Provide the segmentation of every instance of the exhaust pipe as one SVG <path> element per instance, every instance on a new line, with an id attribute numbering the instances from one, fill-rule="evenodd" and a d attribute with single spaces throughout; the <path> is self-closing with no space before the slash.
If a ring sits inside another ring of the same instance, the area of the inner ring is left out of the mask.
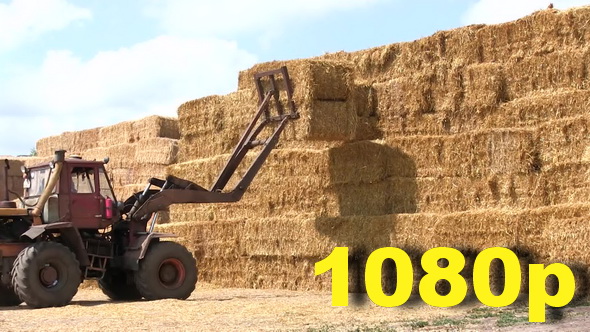
<path id="1" fill-rule="evenodd" d="M 62 169 L 65 158 L 65 150 L 59 150 L 55 152 L 54 161 L 54 167 L 51 173 L 50 178 L 34 209 L 32 210 L 31 215 L 35 217 L 40 217 L 43 211 L 44 206 L 48 200 L 52 193 L 60 178 L 60 174 Z"/>
<path id="2" fill-rule="evenodd" d="M 3 197 L 2 201 L 9 201 L 9 197 L 8 178 L 8 171 L 10 168 L 9 162 L 8 159 L 5 159 L 4 162 L 3 170 L 4 184 L 4 199 Z"/>

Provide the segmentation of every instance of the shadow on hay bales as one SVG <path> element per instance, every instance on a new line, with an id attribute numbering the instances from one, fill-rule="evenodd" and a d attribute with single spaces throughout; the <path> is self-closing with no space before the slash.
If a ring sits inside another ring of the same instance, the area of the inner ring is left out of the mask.
<path id="1" fill-rule="evenodd" d="M 400 149 L 369 141 L 362 141 L 348 144 L 330 150 L 330 179 L 335 193 L 338 198 L 339 216 L 373 216 L 386 215 L 394 213 L 417 213 L 417 202 L 416 165 L 412 158 Z"/>
<path id="2" fill-rule="evenodd" d="M 360 305 L 366 302 L 366 290 L 364 276 L 367 257 L 375 249 L 391 246 L 392 217 L 396 213 L 417 213 L 416 190 L 416 166 L 413 159 L 399 149 L 368 141 L 363 141 L 344 145 L 330 150 L 330 173 L 332 188 L 338 198 L 339 213 L 340 217 L 332 218 L 317 218 L 314 225 L 318 232 L 328 237 L 339 246 L 349 247 L 349 292 L 353 294 L 352 299 L 353 304 Z M 394 273 L 393 261 L 386 260 L 382 280 L 389 285 Z M 394 292 L 387 287 L 386 292 Z"/>

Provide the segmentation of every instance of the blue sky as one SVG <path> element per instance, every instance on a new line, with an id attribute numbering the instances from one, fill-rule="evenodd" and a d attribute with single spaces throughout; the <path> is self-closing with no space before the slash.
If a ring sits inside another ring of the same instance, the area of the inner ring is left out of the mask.
<path id="1" fill-rule="evenodd" d="M 238 72 L 259 62 L 310 57 L 330 52 L 358 50 L 397 42 L 415 40 L 436 32 L 475 23 L 493 24 L 512 20 L 547 7 L 550 1 L 466 0 L 412 1 L 392 0 L 256 0 L 218 0 L 214 1 L 180 0 L 0 0 L 0 146 L 0 155 L 28 154 L 39 138 L 60 133 L 102 126 L 155 114 L 175 116 L 177 107 L 183 102 L 212 94 L 226 94 L 236 89 Z M 590 1 L 568 0 L 554 2 L 556 8 L 561 9 L 584 5 Z"/>

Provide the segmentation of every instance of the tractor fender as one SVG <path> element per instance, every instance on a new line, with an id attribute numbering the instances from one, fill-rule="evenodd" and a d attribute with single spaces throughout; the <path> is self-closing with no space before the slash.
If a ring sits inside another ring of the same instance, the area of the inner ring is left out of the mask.
<path id="1" fill-rule="evenodd" d="M 124 254 L 124 260 L 125 268 L 130 269 L 136 271 L 139 266 L 139 261 L 144 258 L 151 243 L 154 242 L 158 242 L 162 238 L 174 238 L 178 237 L 177 235 L 168 233 L 159 233 L 154 232 L 147 234 L 143 234 L 138 237 L 136 241 L 136 245 L 134 247 L 130 247 Z"/>
<path id="2" fill-rule="evenodd" d="M 80 235 L 76 228 L 75 228 L 71 222 L 57 222 L 53 223 L 36 225 L 31 226 L 26 232 L 21 235 L 21 237 L 27 237 L 31 240 L 35 240 L 39 236 L 48 231 L 59 231 L 63 240 L 63 244 L 67 246 L 75 255 L 81 266 L 88 266 L 90 263 L 84 244 Z"/>

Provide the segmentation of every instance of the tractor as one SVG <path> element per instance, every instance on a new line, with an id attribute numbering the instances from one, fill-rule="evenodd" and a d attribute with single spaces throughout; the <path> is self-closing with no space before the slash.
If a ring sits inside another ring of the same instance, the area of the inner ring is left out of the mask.
<path id="1" fill-rule="evenodd" d="M 66 157 L 65 151 L 57 150 L 51 162 L 23 169 L 23 195 L 16 193 L 19 199 L 9 202 L 7 188 L 4 200 L 0 200 L 0 306 L 14 306 L 25 302 L 28 306 L 36 308 L 64 306 L 71 302 L 83 280 L 98 280 L 99 287 L 111 300 L 155 300 L 168 298 L 187 299 L 194 290 L 197 280 L 197 261 L 183 245 L 168 240 L 176 235 L 153 232 L 159 212 L 173 204 L 194 203 L 229 203 L 239 201 L 274 147 L 288 122 L 299 117 L 292 96 L 292 87 L 286 67 L 275 70 L 254 74 L 259 100 L 258 109 L 239 141 L 227 163 L 209 190 L 193 182 L 170 175 L 163 179 L 151 178 L 143 191 L 136 193 L 124 200 L 117 200 L 106 167 L 107 161 L 85 160 L 75 156 Z M 224 190 L 247 154 L 255 148 L 255 157 L 233 190 Z M 268 137 L 257 138 L 263 133 L 268 133 Z"/>

